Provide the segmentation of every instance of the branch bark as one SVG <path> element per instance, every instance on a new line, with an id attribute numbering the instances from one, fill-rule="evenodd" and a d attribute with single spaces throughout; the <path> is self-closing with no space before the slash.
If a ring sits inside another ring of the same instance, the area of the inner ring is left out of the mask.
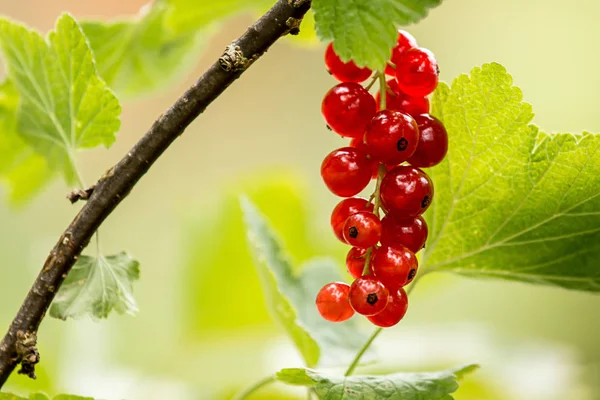
<path id="1" fill-rule="evenodd" d="M 189 124 L 281 36 L 298 33 L 298 24 L 311 6 L 310 0 L 278 0 L 276 4 L 239 38 L 228 46 L 221 58 L 217 61 L 165 112 L 158 118 L 146 133 L 121 161 L 106 172 L 97 182 L 88 200 L 61 236 L 49 255 L 0 345 L 0 389 L 17 365 L 24 361 L 23 352 L 17 350 L 24 345 L 19 338 L 36 336 L 38 328 L 57 291 L 81 253 L 101 224 L 129 193 L 138 181 L 176 138 L 180 136 Z"/>

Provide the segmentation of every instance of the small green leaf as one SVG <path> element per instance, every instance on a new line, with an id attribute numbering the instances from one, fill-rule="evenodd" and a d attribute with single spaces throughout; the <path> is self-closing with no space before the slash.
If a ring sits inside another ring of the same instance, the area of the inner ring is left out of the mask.
<path id="1" fill-rule="evenodd" d="M 183 33 L 176 33 L 166 26 L 166 17 L 168 8 L 164 2 L 155 2 L 152 6 L 146 5 L 136 17 L 107 23 L 99 21 L 83 21 L 81 25 L 94 53 L 99 73 L 112 89 L 122 96 L 127 97 L 139 96 L 166 86 L 176 78 L 180 77 L 185 70 L 193 65 L 192 60 L 197 57 L 201 46 L 200 38 L 195 32 Z"/>
<path id="2" fill-rule="evenodd" d="M 292 264 L 281 243 L 262 215 L 248 199 L 243 198 L 241 202 L 248 231 L 248 238 L 255 261 L 256 268 L 261 280 L 267 303 L 276 319 L 290 335 L 306 361 L 307 366 L 313 367 L 317 365 L 344 365 L 350 362 L 368 338 L 358 331 L 352 320 L 341 323 L 331 323 L 321 318 L 313 302 L 320 288 L 331 281 L 340 281 L 341 277 L 334 263 L 324 259 L 314 259 L 304 265 L 300 276 L 294 275 Z M 367 358 L 373 359 L 372 351 Z"/>
<path id="3" fill-rule="evenodd" d="M 102 144 L 108 147 L 114 142 L 116 132 L 120 127 L 119 115 L 121 110 L 117 99 L 97 74 L 92 54 L 87 41 L 76 21 L 66 13 L 59 18 L 54 31 L 50 32 L 46 41 L 40 34 L 17 23 L 4 19 L 0 20 L 0 44 L 9 77 L 20 97 L 20 105 L 18 113 L 18 131 L 26 141 L 47 158 L 52 168 L 62 170 L 70 182 L 75 178 L 73 151 L 77 149 L 95 147 Z"/>
<path id="4" fill-rule="evenodd" d="M 18 396 L 10 393 L 0 393 L 0 400 L 51 400 L 48 396 L 42 393 L 34 393 L 30 394 L 28 398 Z M 62 394 L 56 396 L 52 398 L 52 400 L 95 400 L 90 397 L 84 397 L 73 395 L 68 395 Z"/>
<path id="5" fill-rule="evenodd" d="M 114 309 L 120 314 L 126 313 L 133 316 L 139 310 L 133 295 L 133 281 L 140 279 L 139 263 L 126 253 L 122 252 L 116 255 L 95 257 L 81 256 L 68 275 L 56 296 L 50 310 L 50 315 L 55 318 L 63 319 L 79 317 L 88 314 L 94 319 L 108 318 L 109 313 Z"/>
<path id="6" fill-rule="evenodd" d="M 474 68 L 469 75 L 460 75 L 450 87 L 440 84 L 433 101 L 433 113 L 443 120 L 449 135 L 449 153 L 445 161 L 430 170 L 435 186 L 436 196 L 427 215 L 430 235 L 422 260 L 424 271 L 446 270 L 472 277 L 493 277 L 588 291 L 600 291 L 600 269 L 596 266 L 600 253 L 600 167 L 600 134 L 547 134 L 538 132 L 538 128 L 530 124 L 533 116 L 531 106 L 523 102 L 521 90 L 512 85 L 512 78 L 501 65 L 493 63 Z"/>
<path id="7" fill-rule="evenodd" d="M 442 0 L 356 0 L 352 1 L 338 0 L 313 0 L 312 5 L 315 13 L 316 31 L 321 40 L 328 42 L 333 41 L 336 53 L 344 60 L 352 59 L 357 65 L 382 70 L 391 54 L 391 48 L 395 45 L 397 38 L 397 26 L 410 24 L 418 21 L 426 16 L 429 9 L 440 4 Z"/>
<path id="8" fill-rule="evenodd" d="M 319 399 L 326 400 L 375 400 L 379 399 L 396 400 L 450 400 L 454 398 L 450 394 L 455 392 L 459 386 L 458 382 L 465 374 L 470 373 L 477 369 L 478 365 L 469 365 L 459 368 L 438 372 L 408 373 L 400 373 L 378 376 L 357 375 L 347 377 L 339 375 L 326 374 L 310 369 L 293 368 L 280 370 L 276 376 L 279 381 L 292 385 L 313 387 Z"/>
<path id="9" fill-rule="evenodd" d="M 51 179 L 52 174 L 44 158 L 36 153 L 20 136 L 17 131 L 17 110 L 19 98 L 17 93 L 10 81 L 6 81 L 0 85 L 0 182 L 4 182 L 8 189 L 8 197 L 14 204 L 19 204 L 30 198 Z"/>

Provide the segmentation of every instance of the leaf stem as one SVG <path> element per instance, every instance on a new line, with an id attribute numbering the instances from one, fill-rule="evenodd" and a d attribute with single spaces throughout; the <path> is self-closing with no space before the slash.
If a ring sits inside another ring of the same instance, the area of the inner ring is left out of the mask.
<path id="1" fill-rule="evenodd" d="M 354 371 L 358 365 L 362 357 L 366 351 L 381 332 L 382 332 L 383 328 L 377 328 L 372 334 L 357 354 L 343 376 L 350 376 Z"/>
<path id="2" fill-rule="evenodd" d="M 255 392 L 259 390 L 263 387 L 270 384 L 276 381 L 275 375 L 269 376 L 258 381 L 251 386 L 246 389 L 242 392 L 232 398 L 232 400 L 242 400 L 246 399 Z"/>

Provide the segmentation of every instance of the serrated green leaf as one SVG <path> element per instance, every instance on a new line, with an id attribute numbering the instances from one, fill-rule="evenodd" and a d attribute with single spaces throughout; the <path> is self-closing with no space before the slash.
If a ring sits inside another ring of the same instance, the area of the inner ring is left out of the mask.
<path id="1" fill-rule="evenodd" d="M 51 400 L 48 396 L 42 393 L 34 393 L 30 394 L 28 398 L 22 397 L 9 393 L 0 393 L 0 400 Z M 73 395 L 68 395 L 62 394 L 56 396 L 52 398 L 52 400 L 95 400 L 90 397 L 84 397 Z"/>
<path id="2" fill-rule="evenodd" d="M 436 197 L 428 213 L 430 236 L 422 261 L 426 271 L 444 270 L 474 277 L 493 277 L 588 291 L 600 291 L 600 269 L 596 266 L 600 253 L 600 196 L 600 136 L 588 133 L 579 134 L 542 134 L 530 122 L 533 116 L 531 106 L 523 102 L 521 90 L 512 85 L 512 78 L 501 65 L 495 63 L 472 69 L 470 76 L 460 75 L 449 89 L 442 84 L 433 102 L 433 113 L 443 120 L 449 135 L 449 152 L 447 160 L 430 170 L 435 185 Z"/>
<path id="3" fill-rule="evenodd" d="M 358 66 L 367 66 L 372 69 L 382 70 L 391 53 L 391 48 L 395 45 L 397 38 L 397 26 L 410 24 L 418 21 L 426 16 L 429 9 L 441 4 L 441 0 L 356 0 L 352 1 L 338 0 L 313 0 L 312 7 L 315 13 L 316 31 L 321 40 L 327 42 L 333 41 L 335 52 L 344 60 L 352 59 Z"/>
<path id="4" fill-rule="evenodd" d="M 76 318 L 87 314 L 93 319 L 106 318 L 113 309 L 120 314 L 126 314 L 134 315 L 139 310 L 133 295 L 133 281 L 140 279 L 139 263 L 126 253 L 122 252 L 116 255 L 95 257 L 85 256 L 80 256 L 60 288 L 50 309 L 50 316 L 61 319 Z"/>
<path id="5" fill-rule="evenodd" d="M 9 199 L 15 204 L 20 204 L 28 199 L 50 180 L 52 174 L 44 158 L 33 151 L 31 147 L 27 145 L 17 132 L 17 109 L 19 101 L 18 95 L 10 81 L 5 81 L 0 86 L 0 181 L 6 185 Z"/>
<path id="6" fill-rule="evenodd" d="M 69 181 L 73 181 L 75 176 L 73 156 L 73 150 L 94 147 L 102 144 L 108 147 L 115 141 L 115 133 L 120 127 L 119 115 L 121 110 L 117 99 L 97 74 L 92 54 L 86 39 L 76 21 L 67 13 L 58 19 L 54 32 L 50 32 L 46 41 L 40 34 L 17 23 L 4 19 L 0 21 L 0 46 L 9 77 L 20 97 L 20 105 L 18 115 L 18 131 L 26 141 L 47 158 L 52 168 L 62 170 Z"/>
<path id="7" fill-rule="evenodd" d="M 255 261 L 256 268 L 261 280 L 267 303 L 276 319 L 290 335 L 306 361 L 307 366 L 344 365 L 350 362 L 368 338 L 358 331 L 352 320 L 335 324 L 326 321 L 320 317 L 314 304 L 314 300 L 320 288 L 327 283 L 341 280 L 340 274 L 332 261 L 324 259 L 314 259 L 304 265 L 300 276 L 294 275 L 292 264 L 281 243 L 262 215 L 246 197 L 241 202 L 248 231 L 248 238 Z M 373 358 L 373 353 L 367 354 L 367 360 Z"/>
<path id="8" fill-rule="evenodd" d="M 371 375 L 358 375 L 346 377 L 341 375 L 326 374 L 310 369 L 293 368 L 280 370 L 275 377 L 280 381 L 292 385 L 313 387 L 319 399 L 326 400 L 375 400 L 379 399 L 396 400 L 450 400 L 454 398 L 450 394 L 455 392 L 459 386 L 458 381 L 466 374 L 472 372 L 478 368 L 475 364 L 454 369 L 438 372 L 410 373 L 399 373 L 379 376 Z"/>
<path id="9" fill-rule="evenodd" d="M 166 86 L 184 73 L 185 69 L 193 65 L 192 60 L 197 57 L 201 46 L 200 36 L 194 32 L 184 33 L 176 33 L 166 26 L 167 5 L 162 2 L 155 2 L 152 6 L 146 5 L 137 16 L 112 22 L 90 21 L 83 21 L 81 25 L 94 53 L 99 73 L 109 86 L 121 96 L 128 97 L 139 96 Z"/>

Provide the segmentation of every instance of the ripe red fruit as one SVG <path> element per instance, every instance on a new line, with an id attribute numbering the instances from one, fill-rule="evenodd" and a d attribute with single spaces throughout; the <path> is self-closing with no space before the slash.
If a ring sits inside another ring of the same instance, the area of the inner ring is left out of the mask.
<path id="1" fill-rule="evenodd" d="M 404 246 L 382 246 L 374 250 L 371 269 L 375 276 L 391 291 L 397 290 L 411 282 L 415 276 L 418 268 L 418 262 L 414 253 Z"/>
<path id="2" fill-rule="evenodd" d="M 350 287 L 349 298 L 350 304 L 355 311 L 363 315 L 375 315 L 382 311 L 386 306 L 389 300 L 389 290 L 377 279 L 370 276 L 362 277 L 355 280 Z"/>
<path id="3" fill-rule="evenodd" d="M 395 64 L 397 64 L 399 59 L 402 54 L 412 48 L 417 47 L 417 42 L 415 38 L 409 33 L 403 30 L 398 30 L 398 37 L 396 45 L 392 50 L 390 61 Z M 385 73 L 389 75 L 395 76 L 395 69 L 388 64 L 385 69 Z"/>
<path id="4" fill-rule="evenodd" d="M 363 151 L 368 154 L 366 150 L 366 146 L 364 142 L 362 137 L 360 138 L 353 138 L 350 142 L 349 146 Z M 369 160 L 371 164 L 372 179 L 373 179 L 377 178 L 378 172 L 378 167 L 379 163 L 368 155 Z"/>
<path id="5" fill-rule="evenodd" d="M 447 154 L 448 148 L 448 135 L 443 123 L 436 118 L 428 114 L 424 114 L 414 117 L 419 127 L 420 137 L 416 152 L 407 160 L 411 165 L 422 168 L 435 166 L 441 162 Z"/>
<path id="6" fill-rule="evenodd" d="M 408 297 L 404 289 L 400 288 L 399 290 L 390 293 L 387 306 L 383 311 L 373 316 L 369 316 L 367 317 L 370 322 L 377 326 L 386 328 L 396 325 L 406 314 L 408 307 Z"/>
<path id="7" fill-rule="evenodd" d="M 316 305 L 319 312 L 324 319 L 333 322 L 341 322 L 347 320 L 353 316 L 354 312 L 353 308 L 350 306 L 349 299 L 350 286 L 348 284 L 340 282 L 326 284 L 319 292 L 316 298 Z"/>
<path id="8" fill-rule="evenodd" d="M 341 136 L 360 138 L 363 136 L 365 127 L 375 114 L 376 110 L 375 100 L 369 92 L 359 84 L 351 82 L 348 82 L 339 84 L 328 91 L 323 100 L 322 105 L 322 113 L 329 127 Z"/>
<path id="9" fill-rule="evenodd" d="M 352 247 L 348 253 L 346 259 L 346 264 L 347 270 L 351 276 L 355 279 L 361 278 L 363 272 L 365 261 L 367 248 Z"/>
<path id="10" fill-rule="evenodd" d="M 325 54 L 325 63 L 328 71 L 336 80 L 343 82 L 353 82 L 360 83 L 367 79 L 373 72 L 367 68 L 360 68 L 352 61 L 345 63 L 340 58 L 334 51 L 332 43 L 330 43 L 327 47 Z"/>
<path id="11" fill-rule="evenodd" d="M 357 149 L 349 147 L 339 149 L 335 150 L 326 156 L 321 166 L 321 175 L 326 185 L 331 192 L 341 197 L 350 197 L 359 193 L 367 186 L 371 179 L 371 164 L 365 153 Z"/>
<path id="12" fill-rule="evenodd" d="M 425 212 L 431 203 L 434 192 L 433 184 L 428 175 L 421 170 L 417 168 L 409 166 L 397 166 L 388 172 L 382 181 L 380 189 L 381 201 L 384 208 L 391 215 L 397 217 L 409 217 L 419 215 Z"/>
<path id="13" fill-rule="evenodd" d="M 407 95 L 400 90 L 396 81 L 391 79 L 387 81 L 389 89 L 386 93 L 386 109 L 398 110 L 408 114 L 414 117 L 420 114 L 424 114 L 429 112 L 429 100 L 425 97 L 415 97 Z M 376 98 L 375 96 L 377 110 L 380 110 L 380 92 L 378 92 Z"/>
<path id="14" fill-rule="evenodd" d="M 396 66 L 396 78 L 400 89 L 405 93 L 412 96 L 425 96 L 433 92 L 437 85 L 439 72 L 437 62 L 432 52 L 427 49 L 421 48 L 414 48 L 407 51 L 401 55 Z"/>
<path id="15" fill-rule="evenodd" d="M 385 110 L 377 113 L 367 126 L 364 137 L 367 153 L 374 159 L 386 164 L 391 165 L 399 164 L 407 160 L 416 150 L 419 139 L 419 133 L 417 124 L 411 116 L 402 112 L 393 110 Z"/>
<path id="16" fill-rule="evenodd" d="M 426 223 L 422 216 L 410 217 L 404 218 L 387 215 L 382 220 L 382 235 L 380 240 L 383 246 L 405 246 L 415 254 L 423 248 L 428 236 L 428 228 Z"/>
<path id="17" fill-rule="evenodd" d="M 330 219 L 330 223 L 335 235 L 338 239 L 344 243 L 347 243 L 343 237 L 343 230 L 346 220 L 352 215 L 359 212 L 372 212 L 374 208 L 372 203 L 369 203 L 367 199 L 361 198 L 348 198 L 339 202 L 333 210 Z"/>
<path id="18" fill-rule="evenodd" d="M 344 224 L 343 233 L 344 238 L 347 243 L 355 247 L 368 248 L 377 244 L 381 236 L 381 232 L 382 228 L 380 218 L 371 212 L 360 212 L 350 216 Z"/>

